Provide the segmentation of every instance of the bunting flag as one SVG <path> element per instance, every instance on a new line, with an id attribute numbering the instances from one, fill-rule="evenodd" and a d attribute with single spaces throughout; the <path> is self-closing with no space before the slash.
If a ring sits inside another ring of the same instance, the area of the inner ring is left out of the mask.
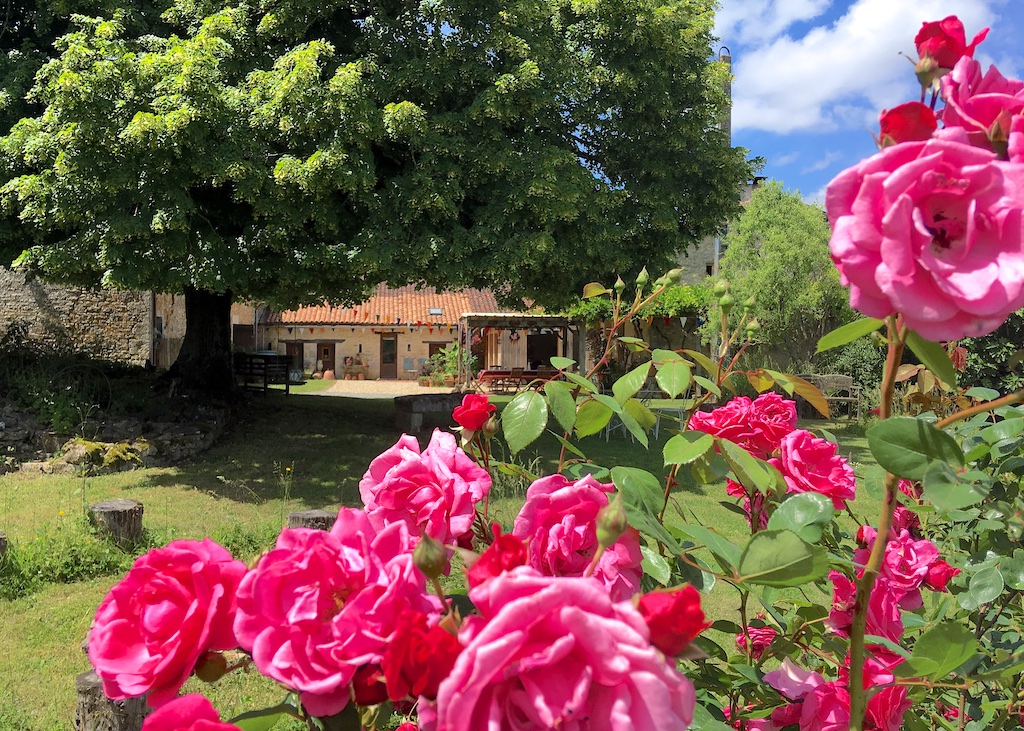
<path id="1" fill-rule="evenodd" d="M 287 331 L 290 335 L 292 333 L 293 329 L 292 327 L 287 327 Z"/>
<path id="2" fill-rule="evenodd" d="M 310 334 L 313 334 L 314 332 L 314 328 L 309 328 Z"/>

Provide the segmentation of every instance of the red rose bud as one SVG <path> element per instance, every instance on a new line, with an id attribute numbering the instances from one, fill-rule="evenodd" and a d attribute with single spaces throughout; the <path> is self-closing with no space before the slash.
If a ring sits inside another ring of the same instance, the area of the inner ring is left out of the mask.
<path id="1" fill-rule="evenodd" d="M 914 101 L 900 105 L 890 110 L 883 110 L 879 118 L 880 128 L 879 143 L 881 147 L 908 141 L 921 141 L 929 139 L 937 128 L 937 118 L 930 107 L 922 103 Z"/>
<path id="2" fill-rule="evenodd" d="M 974 50 L 986 37 L 989 29 L 987 28 L 978 33 L 969 45 L 966 42 L 965 30 L 961 21 L 955 16 L 949 16 L 940 21 L 925 22 L 915 38 L 915 45 L 920 58 L 932 58 L 940 69 L 951 70 L 963 56 L 973 57 Z"/>
<path id="3" fill-rule="evenodd" d="M 380 665 L 374 664 L 366 664 L 357 669 L 352 679 L 352 697 L 356 704 L 364 707 L 377 705 L 387 700 L 388 694 L 383 671 Z"/>
<path id="4" fill-rule="evenodd" d="M 510 534 L 502 534 L 500 526 L 495 523 L 492 528 L 495 537 L 494 541 L 479 557 L 466 573 L 469 586 L 473 588 L 513 568 L 527 564 L 527 551 L 525 543 L 520 539 Z"/>
<path id="5" fill-rule="evenodd" d="M 444 573 L 448 566 L 447 551 L 443 545 L 429 536 L 424 534 L 413 552 L 413 563 L 427 578 L 436 579 Z"/>
<path id="6" fill-rule="evenodd" d="M 406 722 L 396 727 L 395 731 L 419 731 L 419 727 L 414 723 L 410 722 Z"/>
<path id="7" fill-rule="evenodd" d="M 489 403 L 487 395 L 471 393 L 465 395 L 461 405 L 456 407 L 453 411 L 453 418 L 459 426 L 466 430 L 479 431 L 492 413 L 496 411 L 496 406 Z"/>
<path id="8" fill-rule="evenodd" d="M 925 586 L 935 591 L 941 592 L 946 591 L 948 582 L 953 578 L 959 574 L 961 570 L 953 567 L 943 560 L 939 559 L 930 565 L 924 582 Z"/>
<path id="9" fill-rule="evenodd" d="M 606 549 L 613 545 L 625 531 L 628 526 L 627 516 L 622 501 L 621 494 L 617 493 L 614 499 L 599 511 L 596 520 L 596 533 L 599 545 Z"/>
<path id="10" fill-rule="evenodd" d="M 457 639 L 439 626 L 430 626 L 425 614 L 406 609 L 399 615 L 396 630 L 383 655 L 382 665 L 386 681 L 388 696 L 394 701 L 423 696 L 432 700 L 436 698 L 439 685 L 450 673 L 462 648 Z"/>
<path id="11" fill-rule="evenodd" d="M 701 606 L 700 594 L 694 587 L 687 585 L 675 590 L 656 590 L 643 595 L 639 599 L 638 608 L 650 631 L 652 645 L 668 656 L 676 656 L 682 653 L 697 635 L 709 627 L 711 623 L 706 621 Z"/>
<path id="12" fill-rule="evenodd" d="M 203 682 L 212 683 L 222 678 L 227 672 L 227 661 L 221 653 L 212 651 L 208 651 L 201 656 L 194 669 L 194 673 L 197 678 Z"/>

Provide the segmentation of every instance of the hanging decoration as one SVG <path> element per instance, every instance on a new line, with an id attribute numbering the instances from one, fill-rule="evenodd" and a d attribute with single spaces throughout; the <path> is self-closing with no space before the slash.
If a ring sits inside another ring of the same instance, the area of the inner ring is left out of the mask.
<path id="1" fill-rule="evenodd" d="M 520 338 L 520 334 L 518 330 L 512 330 L 509 334 L 509 338 L 510 342 L 518 342 Z"/>

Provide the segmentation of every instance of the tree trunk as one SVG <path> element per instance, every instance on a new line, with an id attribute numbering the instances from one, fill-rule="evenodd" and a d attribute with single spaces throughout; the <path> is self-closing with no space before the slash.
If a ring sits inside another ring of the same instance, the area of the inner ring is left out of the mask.
<path id="1" fill-rule="evenodd" d="M 183 389 L 203 391 L 218 394 L 228 394 L 234 387 L 231 365 L 230 338 L 230 321 L 231 293 L 215 293 L 189 287 L 184 290 L 186 321 L 186 331 L 178 357 L 169 372 L 172 377 L 180 378 Z"/>

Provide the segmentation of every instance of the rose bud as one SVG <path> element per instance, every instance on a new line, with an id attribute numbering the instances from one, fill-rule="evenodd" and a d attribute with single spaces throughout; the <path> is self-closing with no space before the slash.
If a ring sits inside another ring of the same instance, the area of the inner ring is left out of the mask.
<path id="1" fill-rule="evenodd" d="M 959 574 L 961 570 L 950 566 L 946 561 L 939 559 L 930 565 L 923 585 L 935 591 L 942 592 L 947 590 L 947 585 L 950 580 Z"/>
<path id="2" fill-rule="evenodd" d="M 428 579 L 436 579 L 443 574 L 448 565 L 447 552 L 443 544 L 424 534 L 413 552 L 413 563 Z"/>
<path id="3" fill-rule="evenodd" d="M 711 625 L 706 619 L 701 607 L 700 593 L 693 586 L 687 585 L 678 589 L 670 590 L 656 590 L 643 595 L 639 598 L 638 609 L 649 627 L 652 644 L 668 656 L 676 656 L 682 653 L 695 637 Z"/>
<path id="4" fill-rule="evenodd" d="M 614 499 L 599 511 L 596 518 L 597 528 L 596 532 L 599 545 L 606 549 L 613 545 L 625 531 L 628 526 L 627 516 L 621 498 L 621 493 L 617 493 Z"/>
<path id="5" fill-rule="evenodd" d="M 913 101 L 882 112 L 879 118 L 880 129 L 879 146 L 884 147 L 894 144 L 910 141 L 920 141 L 929 139 L 937 128 L 937 118 L 930 107 L 917 101 Z"/>
<path id="6" fill-rule="evenodd" d="M 207 651 L 200 659 L 195 666 L 194 673 L 198 679 L 204 682 L 211 683 L 215 682 L 224 676 L 227 672 L 227 662 L 225 658 L 221 653 L 217 652 Z"/>

